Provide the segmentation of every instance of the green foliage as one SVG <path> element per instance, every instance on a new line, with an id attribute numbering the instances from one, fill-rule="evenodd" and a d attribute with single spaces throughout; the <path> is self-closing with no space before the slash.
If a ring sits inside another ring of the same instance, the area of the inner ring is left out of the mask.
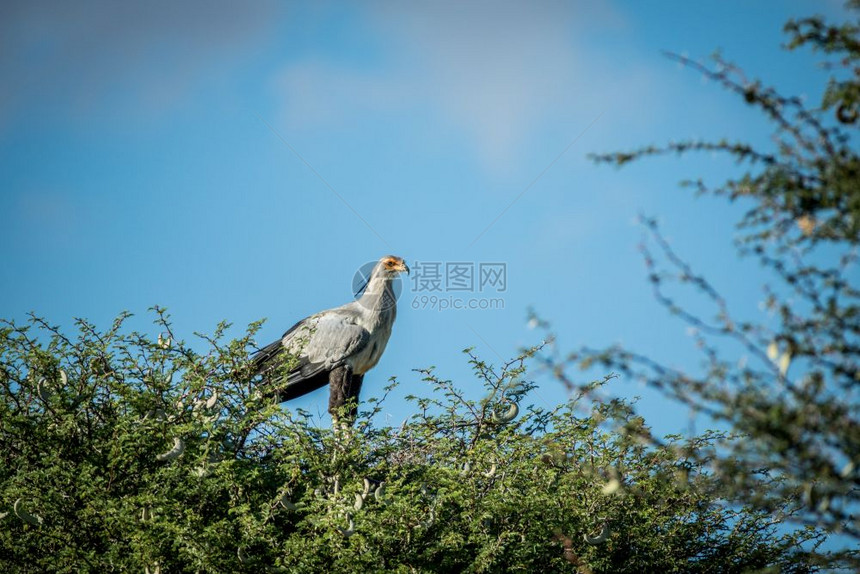
<path id="1" fill-rule="evenodd" d="M 779 517 L 757 510 L 728 508 L 714 495 L 715 483 L 703 463 L 721 436 L 712 434 L 687 441 L 670 436 L 657 448 L 642 440 L 649 430 L 627 402 L 588 402 L 580 396 L 551 411 L 525 406 L 523 398 L 533 386 L 525 378 L 525 362 L 535 349 L 495 369 L 469 353 L 476 377 L 487 393 L 482 401 L 467 400 L 455 384 L 421 370 L 431 396 L 411 399 L 415 407 L 400 428 L 375 426 L 383 400 L 371 399 L 353 429 L 315 429 L 306 414 L 289 412 L 260 398 L 247 366 L 257 323 L 239 340 L 225 341 L 225 323 L 205 340 L 206 353 L 198 353 L 176 336 L 164 312 L 157 309 L 158 338 L 123 331 L 123 316 L 104 332 L 81 320 L 75 338 L 37 318 L 23 326 L 7 323 L 0 331 L 0 554 L 4 571 L 27 572 L 299 572 L 560 571 L 583 572 L 741 572 L 769 567 L 782 572 L 808 572 L 816 569 L 800 545 L 814 546 L 821 538 L 813 528 L 777 532 Z M 788 515 L 795 508 L 787 502 L 775 510 Z"/>
<path id="2" fill-rule="evenodd" d="M 641 381 L 733 430 L 733 434 L 721 440 L 713 465 L 723 497 L 768 513 L 791 499 L 806 508 L 789 516 L 797 522 L 817 525 L 860 542 L 860 356 L 860 290 L 857 283 L 857 249 L 860 244 L 860 153 L 856 144 L 860 103 L 860 3 L 850 2 L 854 22 L 831 26 L 818 16 L 790 22 L 784 27 L 789 36 L 788 48 L 810 47 L 825 54 L 831 75 L 818 108 L 809 108 L 800 97 L 787 97 L 744 74 L 717 54 L 711 66 L 673 55 L 669 56 L 711 79 L 763 114 L 774 125 L 773 147 L 757 147 L 741 141 L 688 141 L 593 157 L 618 166 L 655 155 L 713 151 L 724 153 L 750 168 L 740 176 L 714 186 L 700 180 L 684 183 L 696 192 L 729 198 L 748 209 L 740 221 L 737 243 L 741 254 L 756 257 L 772 279 L 765 287 L 763 309 L 772 317 L 739 318 L 714 286 L 681 257 L 665 239 L 653 219 L 645 219 L 646 237 L 643 253 L 657 302 L 685 322 L 702 356 L 701 370 L 678 369 L 667 365 L 676 361 L 645 356 L 618 345 L 604 349 L 587 348 L 568 355 L 548 354 L 542 359 L 571 389 L 577 386 L 567 368 L 612 370 Z M 702 293 L 714 311 L 712 317 L 692 311 L 690 292 Z M 840 555 L 859 566 L 857 551 L 848 550 Z"/>
<path id="3" fill-rule="evenodd" d="M 789 48 L 793 49 L 803 46 L 811 46 L 814 50 L 837 56 L 836 61 L 827 61 L 826 67 L 833 70 L 854 71 L 855 79 L 833 76 L 827 85 L 822 102 L 822 108 L 826 110 L 835 109 L 837 119 L 844 124 L 855 124 L 860 114 L 860 84 L 856 80 L 857 69 L 860 64 L 860 26 L 855 22 L 847 22 L 841 25 L 830 25 L 820 18 L 812 17 L 796 21 L 792 20 L 786 24 L 785 30 L 790 36 Z M 859 0 L 852 0 L 846 5 L 855 10 L 860 8 Z"/>

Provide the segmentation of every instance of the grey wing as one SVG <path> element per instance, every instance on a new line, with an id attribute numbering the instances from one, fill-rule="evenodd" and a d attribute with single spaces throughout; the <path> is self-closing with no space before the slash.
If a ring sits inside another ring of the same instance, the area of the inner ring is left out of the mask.
<path id="1" fill-rule="evenodd" d="M 307 363 L 305 370 L 312 375 L 317 370 L 331 370 L 343 364 L 349 357 L 359 352 L 369 343 L 370 335 L 367 330 L 356 324 L 354 314 L 338 309 L 325 312 L 310 318 L 305 323 L 282 338 L 282 346 L 292 355 Z"/>
<path id="2" fill-rule="evenodd" d="M 285 382 L 281 376 L 270 382 L 276 383 L 281 400 L 287 400 L 311 391 L 328 383 L 328 372 L 345 363 L 350 356 L 361 351 L 368 344 L 370 337 L 368 331 L 355 323 L 353 314 L 345 310 L 336 309 L 312 316 L 298 323 L 285 333 L 281 339 L 261 349 L 253 359 L 255 372 L 265 374 L 275 369 L 284 359 L 284 352 L 299 362 L 288 374 Z"/>
<path id="3" fill-rule="evenodd" d="M 253 374 L 261 374 L 272 369 L 281 357 L 284 350 L 282 342 L 284 339 L 296 330 L 302 327 L 312 317 L 301 320 L 284 333 L 281 338 L 263 347 L 254 353 L 251 360 Z"/>

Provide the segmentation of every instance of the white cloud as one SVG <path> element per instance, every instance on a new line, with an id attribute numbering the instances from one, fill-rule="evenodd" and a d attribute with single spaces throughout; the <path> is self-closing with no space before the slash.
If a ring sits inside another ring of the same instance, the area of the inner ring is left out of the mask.
<path id="1" fill-rule="evenodd" d="M 605 7 L 596 10 L 587 3 L 553 2 L 530 3 L 510 2 L 412 2 L 408 3 L 380 2 L 367 14 L 361 30 L 384 48 L 385 57 L 373 67 L 340 64 L 313 52 L 284 67 L 277 78 L 285 109 L 281 119 L 291 128 L 348 122 L 349 118 L 369 114 L 397 114 L 409 111 L 432 114 L 470 137 L 477 153 L 491 173 L 505 174 L 517 157 L 527 152 L 541 130 L 561 131 L 560 139 L 569 141 L 603 110 L 615 109 L 601 123 L 625 122 L 638 111 L 629 107 L 632 93 L 640 106 L 657 90 L 653 75 L 635 62 L 618 62 L 616 53 L 611 57 L 601 54 L 599 32 L 616 37 L 623 34 L 627 24 L 621 16 Z M 647 122 L 651 113 L 637 116 Z"/>
<path id="2" fill-rule="evenodd" d="M 486 160 L 495 165 L 502 165 L 512 158 L 533 127 L 566 105 L 577 105 L 577 92 L 581 95 L 589 74 L 587 57 L 577 49 L 576 33 L 584 22 L 577 22 L 579 6 L 568 3 L 442 3 L 410 4 L 408 10 L 395 11 L 400 4 L 384 4 L 377 11 L 380 27 L 414 49 L 417 61 L 426 63 L 426 72 L 432 79 L 423 85 L 448 117 L 468 131 L 477 141 Z M 605 15 L 587 14 L 601 20 Z"/>
<path id="3" fill-rule="evenodd" d="M 407 97 L 415 97 L 410 85 L 401 78 L 373 72 L 359 72 L 352 68 L 340 67 L 321 59 L 314 58 L 300 61 L 287 66 L 279 72 L 276 78 L 276 88 L 281 98 L 280 120 L 286 123 L 292 128 L 311 128 L 321 126 L 338 126 L 349 122 L 350 117 L 360 113 L 373 112 L 400 107 Z"/>
<path id="4" fill-rule="evenodd" d="M 518 158 L 528 155 L 547 132 L 558 134 L 559 148 L 545 151 L 548 162 L 601 112 L 608 111 L 594 130 L 620 129 L 634 123 L 654 122 L 653 113 L 641 109 L 660 103 L 660 80 L 648 66 L 635 58 L 619 61 L 619 50 L 600 50 L 603 37 L 608 43 L 626 34 L 627 22 L 604 3 L 599 9 L 586 2 L 484 2 L 441 2 L 377 2 L 353 30 L 365 34 L 384 56 L 368 65 L 355 66 L 311 49 L 280 69 L 276 81 L 283 105 L 278 120 L 292 130 L 317 126 L 335 127 L 349 123 L 352 119 L 375 115 L 393 118 L 410 114 L 429 114 L 433 128 L 452 127 L 466 136 L 489 173 L 504 177 L 515 171 Z"/>

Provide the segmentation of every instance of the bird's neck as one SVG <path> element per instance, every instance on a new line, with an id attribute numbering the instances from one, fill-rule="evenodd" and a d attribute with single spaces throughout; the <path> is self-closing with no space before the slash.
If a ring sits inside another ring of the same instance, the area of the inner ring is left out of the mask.
<path id="1" fill-rule="evenodd" d="M 363 308 L 376 314 L 381 314 L 389 312 L 393 313 L 395 309 L 395 295 L 392 286 L 392 280 L 379 277 L 372 277 L 368 283 L 359 301 Z"/>

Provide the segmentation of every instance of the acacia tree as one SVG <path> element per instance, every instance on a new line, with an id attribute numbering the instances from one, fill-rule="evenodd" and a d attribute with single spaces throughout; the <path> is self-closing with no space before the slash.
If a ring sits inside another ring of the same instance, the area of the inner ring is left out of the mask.
<path id="1" fill-rule="evenodd" d="M 495 368 L 468 352 L 475 376 L 487 392 L 482 400 L 467 400 L 458 386 L 427 369 L 419 372 L 431 394 L 412 398 L 410 417 L 398 428 L 374 425 L 385 398 L 370 399 L 351 432 L 317 428 L 306 413 L 285 411 L 259 397 L 249 363 L 256 323 L 238 340 L 225 340 L 226 324 L 192 344 L 181 339 L 161 310 L 157 310 L 158 337 L 124 330 L 122 316 L 105 332 L 80 319 L 74 337 L 36 317 L 24 325 L 7 323 L 0 327 L 0 563 L 4 572 L 436 572 L 568 571 L 573 572 L 741 572 L 771 568 L 784 572 L 815 572 L 815 557 L 801 549 L 822 539 L 815 529 L 778 530 L 773 516 L 755 509 L 728 509 L 719 502 L 701 460 L 676 454 L 711 448 L 720 435 L 710 434 L 689 440 L 670 436 L 662 447 L 647 446 L 636 438 L 648 429 L 625 401 L 589 401 L 580 396 L 552 410 L 519 407 L 533 386 L 526 378 L 526 362 L 536 349 Z M 618 425 L 636 430 L 625 435 L 611 431 Z M 790 514 L 788 502 L 778 509 Z"/>
<path id="2" fill-rule="evenodd" d="M 596 162 L 620 166 L 652 156 L 706 151 L 726 154 L 749 168 L 739 177 L 715 184 L 694 178 L 681 184 L 695 193 L 723 197 L 747 208 L 738 226 L 737 245 L 740 255 L 757 259 L 771 277 L 763 294 L 766 317 L 739 318 L 708 279 L 697 272 L 662 235 L 654 219 L 642 219 L 647 234 L 641 250 L 657 302 L 686 322 L 702 354 L 702 370 L 685 370 L 669 366 L 669 362 L 620 346 L 599 349 L 585 348 L 571 354 L 545 353 L 542 358 L 567 386 L 578 387 L 573 370 L 600 366 L 641 381 L 734 430 L 709 455 L 719 491 L 732 500 L 769 513 L 789 501 L 795 501 L 800 510 L 789 517 L 860 540 L 860 307 L 856 258 L 860 235 L 860 160 L 857 143 L 860 109 L 860 1 L 847 5 L 855 20 L 841 25 L 828 24 L 821 16 L 787 22 L 788 50 L 809 47 L 824 55 L 830 75 L 819 107 L 807 107 L 802 98 L 785 96 L 760 81 L 747 79 L 743 72 L 717 55 L 709 65 L 671 54 L 670 58 L 708 77 L 758 110 L 774 125 L 773 146 L 764 148 L 733 140 L 684 142 L 592 156 Z M 713 317 L 694 312 L 688 304 L 690 291 L 704 294 L 713 306 Z M 857 557 L 848 550 L 841 557 Z"/>

